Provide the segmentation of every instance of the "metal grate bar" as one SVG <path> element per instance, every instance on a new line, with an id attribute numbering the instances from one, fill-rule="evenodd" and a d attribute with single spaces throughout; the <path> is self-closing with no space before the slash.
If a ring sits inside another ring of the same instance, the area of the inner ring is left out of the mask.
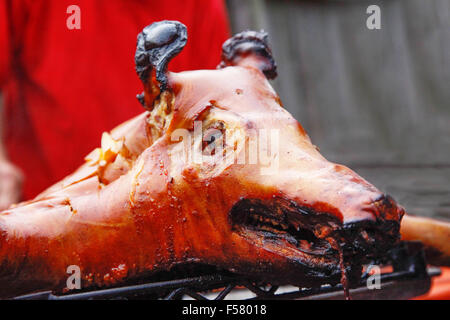
<path id="1" fill-rule="evenodd" d="M 257 296 L 251 299 L 343 299 L 343 289 L 341 284 L 335 286 L 325 285 L 318 288 L 299 288 L 290 292 L 286 292 L 277 294 L 278 286 L 261 287 L 247 279 L 236 275 L 213 274 L 176 280 L 148 283 L 144 284 L 63 295 L 55 295 L 48 291 L 21 296 L 14 299 L 51 300 L 74 300 L 97 299 L 123 299 L 144 298 L 150 294 L 157 295 L 166 300 L 181 299 L 186 296 L 199 300 L 208 300 L 204 294 L 212 290 L 221 289 L 214 300 L 223 300 L 234 290 L 241 290 L 237 287 L 245 288 Z M 440 268 L 426 268 L 422 246 L 413 242 L 403 242 L 401 246 L 391 252 L 391 264 L 394 270 L 380 276 L 382 290 L 369 290 L 366 285 L 367 274 L 363 275 L 361 283 L 359 287 L 350 291 L 353 298 L 358 299 L 406 299 L 426 293 L 429 289 L 431 284 L 431 277 L 440 274 Z"/>

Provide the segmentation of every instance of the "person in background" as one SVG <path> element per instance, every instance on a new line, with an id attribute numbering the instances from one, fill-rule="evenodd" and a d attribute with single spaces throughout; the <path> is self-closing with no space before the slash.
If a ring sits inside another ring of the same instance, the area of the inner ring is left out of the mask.
<path id="1" fill-rule="evenodd" d="M 134 70 L 134 55 L 137 34 L 147 25 L 159 20 L 178 20 L 187 26 L 189 39 L 183 52 L 171 62 L 170 69 L 176 71 L 215 68 L 219 61 L 222 43 L 230 36 L 225 6 L 222 0 L 185 0 L 181 1 L 157 0 L 114 0 L 0 0 L 0 92 L 5 100 L 0 115 L 0 211 L 13 203 L 32 198 L 49 186 L 73 171 L 83 163 L 84 156 L 99 144 L 102 132 L 111 130 L 116 125 L 144 111 L 134 96 L 142 90 L 142 86 Z"/>

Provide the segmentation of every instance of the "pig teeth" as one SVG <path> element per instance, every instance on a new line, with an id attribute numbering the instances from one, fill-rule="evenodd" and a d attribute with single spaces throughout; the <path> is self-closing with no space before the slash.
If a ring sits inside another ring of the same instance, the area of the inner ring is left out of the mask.
<path id="1" fill-rule="evenodd" d="M 288 230 L 289 229 L 289 225 L 280 221 L 265 217 L 264 216 L 252 213 L 248 215 L 248 221 L 254 222 L 252 223 L 258 225 L 264 230 L 270 230 L 272 226 L 273 227 L 280 227 L 284 230 Z"/>

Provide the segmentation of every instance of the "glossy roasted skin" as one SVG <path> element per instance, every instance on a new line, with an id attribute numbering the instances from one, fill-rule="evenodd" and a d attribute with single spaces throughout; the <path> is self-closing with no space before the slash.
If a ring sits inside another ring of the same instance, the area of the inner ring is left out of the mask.
<path id="1" fill-rule="evenodd" d="M 223 46 L 227 52 L 220 69 L 174 73 L 166 72 L 164 65 L 155 73 L 157 62 L 140 73 L 146 93 L 140 97 L 147 111 L 103 136 L 101 147 L 86 157 L 86 163 L 73 174 L 29 202 L 20 204 L 0 214 L 0 296 L 7 297 L 39 290 L 65 291 L 68 265 L 77 265 L 81 269 L 83 289 L 122 284 L 188 263 L 202 263 L 272 282 L 310 286 L 341 281 L 341 266 L 350 279 L 357 279 L 363 261 L 381 255 L 399 240 L 399 224 L 404 211 L 395 202 L 348 168 L 328 161 L 322 157 L 301 126 L 282 106 L 280 100 L 265 77 L 275 77 L 275 66 L 263 34 L 244 34 Z M 212 141 L 205 136 L 199 146 L 194 140 L 180 139 L 179 132 L 194 132 L 194 121 L 200 121 L 204 135 L 211 130 L 230 131 L 236 143 L 229 143 L 230 136 L 226 136 L 225 151 L 234 151 L 237 156 L 249 157 L 248 141 L 263 129 L 278 131 L 278 165 L 274 172 L 265 172 L 266 164 L 228 163 L 222 160 L 223 152 L 216 152 L 199 164 L 179 156 L 186 146 L 200 148 L 204 154 Z M 170 48 L 181 29 L 177 22 L 162 22 L 155 28 L 145 30 L 141 37 L 141 46 L 150 37 L 155 45 L 144 45 L 149 51 L 156 46 Z M 166 35 L 155 40 L 154 33 Z M 141 57 L 141 66 L 149 61 Z"/>

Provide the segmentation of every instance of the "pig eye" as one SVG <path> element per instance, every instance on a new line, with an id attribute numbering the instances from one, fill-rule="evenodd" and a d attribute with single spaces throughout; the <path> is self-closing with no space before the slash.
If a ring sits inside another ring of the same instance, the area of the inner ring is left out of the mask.
<path id="1" fill-rule="evenodd" d="M 224 123 L 219 121 L 215 123 L 204 131 L 202 142 L 202 149 L 204 153 L 210 155 L 214 155 L 219 148 L 223 149 L 225 140 L 225 127 Z"/>

